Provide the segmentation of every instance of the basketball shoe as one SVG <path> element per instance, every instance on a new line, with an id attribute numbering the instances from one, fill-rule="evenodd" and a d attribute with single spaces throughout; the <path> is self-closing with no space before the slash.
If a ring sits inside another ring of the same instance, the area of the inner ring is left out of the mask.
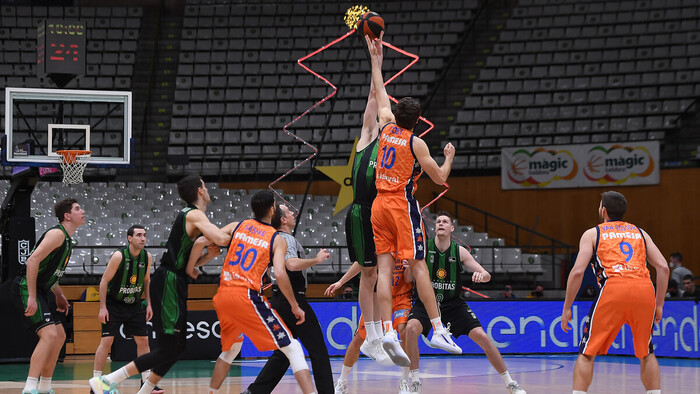
<path id="1" fill-rule="evenodd" d="M 348 389 L 346 380 L 339 379 L 336 383 L 334 387 L 334 394 L 348 394 Z"/>
<path id="2" fill-rule="evenodd" d="M 410 360 L 406 354 L 401 347 L 398 338 L 396 330 L 391 330 L 386 333 L 382 339 L 382 346 L 391 359 L 392 362 L 398 366 L 407 367 L 410 365 Z"/>
<path id="3" fill-rule="evenodd" d="M 450 331 L 450 323 L 446 327 L 442 325 L 442 329 L 438 330 L 433 330 L 433 335 L 430 340 L 429 347 L 440 349 L 453 354 L 462 354 L 462 350 L 454 341 L 452 335 Z"/>
<path id="4" fill-rule="evenodd" d="M 383 366 L 390 366 L 394 365 L 392 361 L 388 355 L 383 349 L 381 339 L 378 338 L 374 341 L 370 343 L 369 341 L 365 340 L 362 344 L 360 350 L 361 352 L 372 359 L 379 364 Z"/>
<path id="5" fill-rule="evenodd" d="M 510 394 L 527 394 L 525 390 L 522 389 L 516 381 L 513 381 L 507 385 L 508 391 L 509 389 Z"/>
<path id="6" fill-rule="evenodd" d="M 92 394 L 117 394 L 120 392 L 116 388 L 116 384 L 108 384 L 104 381 L 102 376 L 94 377 L 89 380 L 89 384 Z"/>
<path id="7" fill-rule="evenodd" d="M 411 394 L 411 388 L 409 382 L 409 380 L 401 377 L 399 389 L 399 394 Z"/>

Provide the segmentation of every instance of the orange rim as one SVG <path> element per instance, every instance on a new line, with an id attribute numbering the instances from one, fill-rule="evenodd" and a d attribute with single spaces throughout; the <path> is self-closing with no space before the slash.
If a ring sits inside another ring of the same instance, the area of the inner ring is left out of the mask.
<path id="1" fill-rule="evenodd" d="M 63 157 L 63 162 L 66 163 L 74 163 L 76 159 L 77 156 L 82 155 L 87 155 L 92 153 L 92 151 L 86 150 L 59 150 L 55 152 Z"/>

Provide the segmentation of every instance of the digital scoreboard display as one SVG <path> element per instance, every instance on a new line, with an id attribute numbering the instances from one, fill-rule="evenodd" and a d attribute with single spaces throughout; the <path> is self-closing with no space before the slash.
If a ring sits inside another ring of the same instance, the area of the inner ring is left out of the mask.
<path id="1" fill-rule="evenodd" d="M 86 25 L 84 21 L 68 21 L 53 19 L 46 19 L 38 24 L 37 45 L 37 68 L 39 76 L 56 74 L 77 75 L 84 75 L 86 68 L 85 64 L 86 52 Z"/>

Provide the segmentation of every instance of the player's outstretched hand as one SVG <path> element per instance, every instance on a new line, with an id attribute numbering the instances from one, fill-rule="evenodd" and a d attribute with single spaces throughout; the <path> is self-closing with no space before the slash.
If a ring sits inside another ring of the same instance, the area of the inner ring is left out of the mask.
<path id="1" fill-rule="evenodd" d="M 449 143 L 445 145 L 444 150 L 444 156 L 447 158 L 453 158 L 455 154 L 455 150 L 454 146 L 450 143 Z"/>
<path id="2" fill-rule="evenodd" d="M 663 315 L 663 308 L 662 306 L 658 306 L 655 310 L 654 323 L 658 325 L 661 320 Z"/>
<path id="3" fill-rule="evenodd" d="M 292 307 L 292 311 L 297 319 L 297 321 L 296 325 L 300 325 L 304 323 L 305 319 L 305 314 L 304 310 L 301 309 L 298 304 L 296 306 Z"/>
<path id="4" fill-rule="evenodd" d="M 377 60 L 381 62 L 381 60 L 383 57 L 383 44 L 382 46 L 383 31 L 378 39 L 370 39 L 369 36 L 364 36 L 367 43 L 369 51 L 371 57 L 377 58 Z"/>
<path id="5" fill-rule="evenodd" d="M 474 271 L 472 278 L 473 283 L 483 283 L 488 282 L 491 278 L 490 274 L 487 272 Z"/>
<path id="6" fill-rule="evenodd" d="M 325 290 L 324 295 L 331 297 L 335 295 L 335 292 L 341 288 L 343 284 L 339 281 L 332 284 Z"/>
<path id="7" fill-rule="evenodd" d="M 572 317 L 571 310 L 569 309 L 565 309 L 562 311 L 561 322 L 561 327 L 564 332 L 567 332 L 572 328 L 568 325 L 571 320 L 571 315 Z"/>
<path id="8" fill-rule="evenodd" d="M 330 258 L 330 253 L 325 249 L 321 249 L 317 254 L 316 258 L 317 262 L 317 264 L 322 262 Z"/>

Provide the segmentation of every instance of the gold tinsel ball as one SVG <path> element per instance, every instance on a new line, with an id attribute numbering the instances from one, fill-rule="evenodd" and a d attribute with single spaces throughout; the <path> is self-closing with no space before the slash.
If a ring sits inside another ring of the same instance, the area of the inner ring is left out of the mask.
<path id="1" fill-rule="evenodd" d="M 349 28 L 353 30 L 357 28 L 358 21 L 361 16 L 366 13 L 370 11 L 368 7 L 361 5 L 356 5 L 349 8 L 346 12 L 344 18 L 345 23 Z"/>

